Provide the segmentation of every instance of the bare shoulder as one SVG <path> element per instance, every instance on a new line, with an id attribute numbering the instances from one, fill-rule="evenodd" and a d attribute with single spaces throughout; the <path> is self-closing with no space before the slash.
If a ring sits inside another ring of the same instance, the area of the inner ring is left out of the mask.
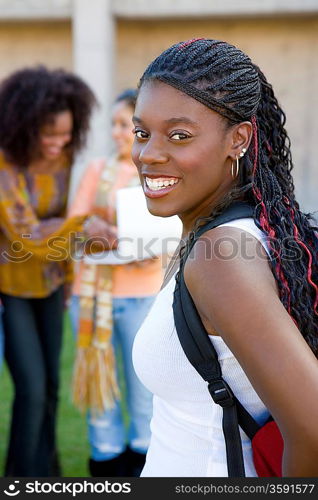
<path id="1" fill-rule="evenodd" d="M 248 292 L 252 287 L 255 293 L 261 289 L 262 293 L 278 295 L 277 286 L 270 267 L 268 254 L 260 241 L 250 233 L 238 228 L 226 226 L 216 228 L 206 232 L 196 243 L 186 263 L 185 270 L 185 279 L 190 291 L 196 295 L 197 291 L 205 289 L 209 293 L 215 294 L 216 298 L 226 294 L 236 294 L 239 290 Z"/>
<path id="2" fill-rule="evenodd" d="M 209 334 L 218 334 L 226 338 L 230 333 L 226 330 L 222 332 L 222 328 L 218 321 L 219 316 L 223 322 L 223 317 L 229 319 L 229 310 L 234 324 L 239 325 L 244 312 L 249 317 L 244 319 L 244 325 L 251 316 L 251 310 L 255 309 L 256 301 L 260 305 L 272 302 L 279 301 L 277 285 L 270 268 L 268 256 L 261 242 L 249 233 L 237 228 L 226 226 L 216 228 L 206 232 L 196 243 L 187 260 L 184 273 L 185 281 L 206 329 Z"/>
<path id="3" fill-rule="evenodd" d="M 315 422 L 318 417 L 318 363 L 297 327 L 279 299 L 276 283 L 271 271 L 266 253 L 260 242 L 252 236 L 245 241 L 242 249 L 242 230 L 230 227 L 220 227 L 209 231 L 196 243 L 185 265 L 185 281 L 204 324 L 210 324 L 227 344 L 242 367 L 254 388 L 279 424 L 287 446 L 296 447 L 299 453 L 310 456 L 307 447 L 312 447 L 313 454 L 318 452 L 318 430 Z M 306 470 L 311 470 L 311 465 L 307 459 L 303 458 Z M 299 445 L 300 436 L 305 444 Z"/>

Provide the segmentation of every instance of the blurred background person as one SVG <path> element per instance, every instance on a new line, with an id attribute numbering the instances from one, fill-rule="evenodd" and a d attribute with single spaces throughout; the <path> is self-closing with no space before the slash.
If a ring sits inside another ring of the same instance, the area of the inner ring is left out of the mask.
<path id="1" fill-rule="evenodd" d="M 2 317 L 3 307 L 1 301 L 0 302 L 0 370 L 1 372 L 3 362 L 4 354 L 4 334 L 3 330 Z"/>
<path id="2" fill-rule="evenodd" d="M 73 327 L 78 330 L 77 339 L 78 346 L 74 382 L 74 398 L 77 405 L 82 408 L 91 408 L 88 418 L 90 452 L 89 469 L 92 476 L 138 476 L 143 466 L 150 438 L 150 430 L 149 425 L 152 414 L 152 396 L 139 381 L 133 369 L 131 355 L 133 341 L 136 333 L 152 304 L 155 294 L 159 291 L 162 280 L 161 258 L 117 265 L 81 262 L 74 285 L 70 309 Z M 88 166 L 69 212 L 70 216 L 79 215 L 86 212 L 95 213 L 103 217 L 111 226 L 116 224 L 116 193 L 119 189 L 140 185 L 137 171 L 131 159 L 131 149 L 134 137 L 132 131 L 132 120 L 137 92 L 133 89 L 127 89 L 116 98 L 112 110 L 112 136 L 116 151 L 111 158 L 92 161 Z M 123 364 L 125 394 L 120 394 L 117 386 L 119 351 Z M 127 436 L 122 411 L 124 395 L 129 415 L 129 426 Z"/>
<path id="3" fill-rule="evenodd" d="M 13 382 L 15 394 L 13 403 L 10 434 L 5 471 L 6 476 L 41 476 L 60 475 L 56 446 L 55 432 L 59 382 L 59 361 L 61 349 L 63 310 L 72 278 L 72 267 L 69 252 L 72 235 L 91 237 L 103 231 L 103 221 L 84 215 L 65 219 L 66 206 L 71 168 L 75 156 L 84 145 L 95 98 L 89 87 L 74 74 L 60 70 L 51 71 L 42 66 L 18 70 L 2 82 L 0 89 L 0 296 L 3 306 L 3 322 L 5 337 L 5 356 Z"/>

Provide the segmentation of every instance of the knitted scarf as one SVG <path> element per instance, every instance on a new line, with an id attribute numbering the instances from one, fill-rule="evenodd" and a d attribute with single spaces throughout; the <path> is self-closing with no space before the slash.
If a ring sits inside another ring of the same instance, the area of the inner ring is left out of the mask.
<path id="1" fill-rule="evenodd" d="M 77 344 L 77 350 L 74 368 L 73 387 L 73 402 L 82 411 L 89 409 L 95 415 L 102 414 L 105 410 L 113 408 L 120 395 L 116 373 L 116 365 L 115 356 L 111 340 L 113 327 L 112 312 L 112 266 L 103 264 L 93 264 L 82 262 L 83 269 L 81 282 L 79 324 Z M 107 222 L 116 223 L 116 216 L 113 208 L 108 206 L 109 195 L 115 181 L 116 173 L 116 159 L 114 159 L 104 167 L 98 183 L 93 213 L 100 215 L 113 212 L 114 220 Z M 140 181 L 134 176 L 125 187 L 136 186 Z"/>

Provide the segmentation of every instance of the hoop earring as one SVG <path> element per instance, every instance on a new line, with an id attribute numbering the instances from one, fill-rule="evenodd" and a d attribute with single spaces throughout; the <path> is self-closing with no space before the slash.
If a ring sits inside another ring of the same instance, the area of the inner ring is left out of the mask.
<path id="1" fill-rule="evenodd" d="M 231 168 L 231 175 L 233 179 L 237 178 L 239 173 L 239 159 L 237 156 L 235 161 L 236 163 L 236 171 L 234 175 L 234 161 L 232 161 Z"/>
<path id="2" fill-rule="evenodd" d="M 246 152 L 246 148 L 242 148 L 242 149 L 241 153 L 237 156 L 235 160 L 236 164 L 236 170 L 234 175 L 234 161 L 232 161 L 231 168 L 231 175 L 233 179 L 237 178 L 239 173 L 239 158 L 242 158 Z"/>

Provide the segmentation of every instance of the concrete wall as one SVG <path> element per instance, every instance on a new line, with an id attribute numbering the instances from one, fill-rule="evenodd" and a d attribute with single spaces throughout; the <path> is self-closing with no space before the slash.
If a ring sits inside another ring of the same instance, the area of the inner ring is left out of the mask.
<path id="1" fill-rule="evenodd" d="M 312 13 L 318 10 L 317 0 L 172 0 L 140 0 L 112 0 L 112 6 L 114 14 L 123 18 L 137 19 L 144 18 L 180 18 L 191 17 L 202 18 L 208 16 L 226 16 L 233 15 L 237 16 L 269 15 L 284 14 L 293 15 L 301 13 Z"/>
<path id="2" fill-rule="evenodd" d="M 199 36 L 223 39 L 235 44 L 247 52 L 262 69 L 273 85 L 277 95 L 287 114 L 287 127 L 291 137 L 295 166 L 294 174 L 300 201 L 305 210 L 318 209 L 318 170 L 316 158 L 316 146 L 318 132 L 318 14 L 309 17 L 247 18 L 192 20 L 118 20 L 115 36 L 115 76 L 112 82 L 112 96 L 127 86 L 134 86 L 148 63 L 165 48 L 177 41 Z M 19 67 L 43 62 L 51 67 L 61 66 L 72 70 L 74 46 L 71 21 L 56 20 L 55 22 L 0 22 L 0 79 Z M 82 171 L 80 167 L 75 173 L 74 187 Z"/>
<path id="3" fill-rule="evenodd" d="M 30 19 L 42 20 L 46 19 L 50 20 L 55 19 L 71 19 L 72 9 L 74 0 L 0 0 L 0 18 L 10 20 L 20 20 L 24 21 Z"/>
<path id="4" fill-rule="evenodd" d="M 0 79 L 17 69 L 25 66 L 43 63 L 50 67 L 60 67 L 71 69 L 73 64 L 72 59 L 72 46 L 71 23 L 68 21 L 58 22 L 53 23 L 47 22 L 34 22 L 14 23 L 0 22 Z"/>
<path id="5" fill-rule="evenodd" d="M 250 16 L 255 14 L 260 15 L 311 13 L 318 10 L 317 0 L 191 0 L 150 0 L 103 0 L 108 3 L 113 13 L 116 17 L 135 19 L 146 18 L 169 18 L 213 16 L 232 15 Z M 74 5 L 78 0 L 0 0 L 0 18 L 9 20 L 44 19 L 67 19 L 71 18 Z M 84 0 L 92 6 L 97 0 Z"/>
<path id="6" fill-rule="evenodd" d="M 140 21 L 120 20 L 118 24 L 117 39 L 117 64 L 115 89 L 121 89 L 136 85 L 146 65 L 158 54 L 174 42 L 200 36 L 225 40 L 235 44 L 250 55 L 254 62 L 258 64 L 274 87 L 277 96 L 287 115 L 287 128 L 291 137 L 295 167 L 294 174 L 298 193 L 303 207 L 307 210 L 318 209 L 318 174 L 316 145 L 318 134 L 318 15 L 310 17 L 284 17 L 273 19 L 227 19 L 192 21 L 187 20 L 169 21 Z"/>

